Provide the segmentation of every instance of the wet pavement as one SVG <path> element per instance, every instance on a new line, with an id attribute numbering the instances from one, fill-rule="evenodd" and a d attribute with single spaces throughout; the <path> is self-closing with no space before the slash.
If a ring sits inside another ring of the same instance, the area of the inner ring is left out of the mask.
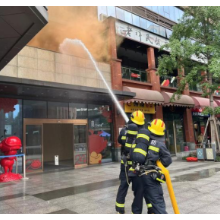
<path id="1" fill-rule="evenodd" d="M 29 180 L 24 180 L 16 182 L 4 183 L 0 183 L 0 214 L 18 214 L 22 213 L 39 214 L 43 213 L 54 214 L 115 214 L 115 200 L 119 184 L 118 178 L 120 167 L 119 163 L 109 163 L 96 166 L 91 166 L 86 168 L 74 170 L 52 171 L 45 173 L 29 175 Z M 216 213 L 220 214 L 220 186 L 219 182 L 220 176 L 220 163 L 210 162 L 186 162 L 174 160 L 173 164 L 169 168 L 170 174 L 173 184 L 174 189 L 180 212 L 184 214 L 191 213 L 199 214 L 212 213 Z M 166 186 L 167 185 L 163 184 L 164 194 L 168 214 L 173 212 L 172 207 Z M 133 195 L 130 186 L 125 205 L 126 213 L 131 213 L 131 204 L 133 199 Z M 144 204 L 143 213 L 147 213 L 147 209 Z"/>

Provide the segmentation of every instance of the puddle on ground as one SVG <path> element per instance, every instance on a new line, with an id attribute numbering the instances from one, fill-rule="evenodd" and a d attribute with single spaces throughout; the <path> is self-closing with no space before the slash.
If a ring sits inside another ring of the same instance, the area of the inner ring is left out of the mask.
<path id="1" fill-rule="evenodd" d="M 172 180 L 172 182 L 176 182 L 193 181 L 198 181 L 196 180 L 207 178 L 212 176 L 216 174 L 216 172 L 219 172 L 220 170 L 220 168 L 209 168 L 211 169 L 206 169 L 199 171 L 197 171 L 193 173 L 183 175 L 175 177 L 174 178 L 176 179 Z"/>

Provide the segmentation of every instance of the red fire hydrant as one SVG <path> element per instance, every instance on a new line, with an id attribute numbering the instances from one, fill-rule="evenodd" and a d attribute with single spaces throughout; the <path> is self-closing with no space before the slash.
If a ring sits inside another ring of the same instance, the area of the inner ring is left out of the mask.
<path id="1" fill-rule="evenodd" d="M 3 167 L 4 171 L 4 173 L 0 175 L 0 182 L 7 182 L 17 180 L 19 180 L 23 177 L 19 174 L 12 173 L 13 166 L 14 162 L 14 160 L 18 160 L 17 159 L 16 157 L 5 157 L 7 158 L 4 158 L 0 161 L 0 165 Z M 21 141 L 18 137 L 14 136 L 10 136 L 12 137 L 5 138 L 0 144 L 0 149 L 4 154 L 5 156 L 16 155 L 17 152 L 21 147 L 22 146 Z"/>

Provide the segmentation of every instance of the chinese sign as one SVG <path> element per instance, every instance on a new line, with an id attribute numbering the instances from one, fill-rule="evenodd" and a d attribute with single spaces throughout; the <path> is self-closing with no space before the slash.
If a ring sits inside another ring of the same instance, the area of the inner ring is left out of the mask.
<path id="1" fill-rule="evenodd" d="M 117 34 L 126 38 L 134 40 L 153 47 L 158 48 L 168 43 L 169 41 L 166 39 L 158 36 L 147 31 L 145 31 L 141 29 L 128 24 L 117 21 L 115 22 L 116 34 Z M 191 59 L 202 63 L 207 63 L 206 59 L 204 58 L 199 58 L 195 55 L 192 55 Z M 169 49 L 164 49 L 165 51 L 169 51 Z M 200 57 L 203 57 L 201 53 Z"/>
<path id="2" fill-rule="evenodd" d="M 139 110 L 146 114 L 155 114 L 155 105 L 153 104 L 140 103 L 136 102 L 132 102 L 130 103 L 125 103 L 125 112 L 127 113 L 131 113 L 135 111 Z"/>
<path id="3" fill-rule="evenodd" d="M 135 27 L 128 24 L 123 23 L 118 21 L 117 20 L 115 24 L 116 30 L 116 34 L 117 34 L 130 39 L 141 42 L 148 45 L 158 48 L 169 42 L 165 39 L 156 35 L 152 34 L 148 32 Z"/>

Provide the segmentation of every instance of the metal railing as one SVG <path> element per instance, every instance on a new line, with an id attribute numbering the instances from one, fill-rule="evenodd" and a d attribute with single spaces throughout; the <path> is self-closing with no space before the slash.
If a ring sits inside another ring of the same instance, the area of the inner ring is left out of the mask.
<path id="1" fill-rule="evenodd" d="M 198 84 L 191 83 L 190 85 L 189 83 L 189 90 L 193 91 L 202 92 L 202 89 L 200 85 Z"/>
<path id="2" fill-rule="evenodd" d="M 177 86 L 177 77 L 175 76 L 160 76 L 160 82 L 161 86 L 164 86 L 176 88 Z"/>
<path id="3" fill-rule="evenodd" d="M 128 79 L 141 82 L 147 82 L 147 75 L 146 71 L 133 68 L 126 67 L 122 67 L 122 78 L 127 79 Z"/>

